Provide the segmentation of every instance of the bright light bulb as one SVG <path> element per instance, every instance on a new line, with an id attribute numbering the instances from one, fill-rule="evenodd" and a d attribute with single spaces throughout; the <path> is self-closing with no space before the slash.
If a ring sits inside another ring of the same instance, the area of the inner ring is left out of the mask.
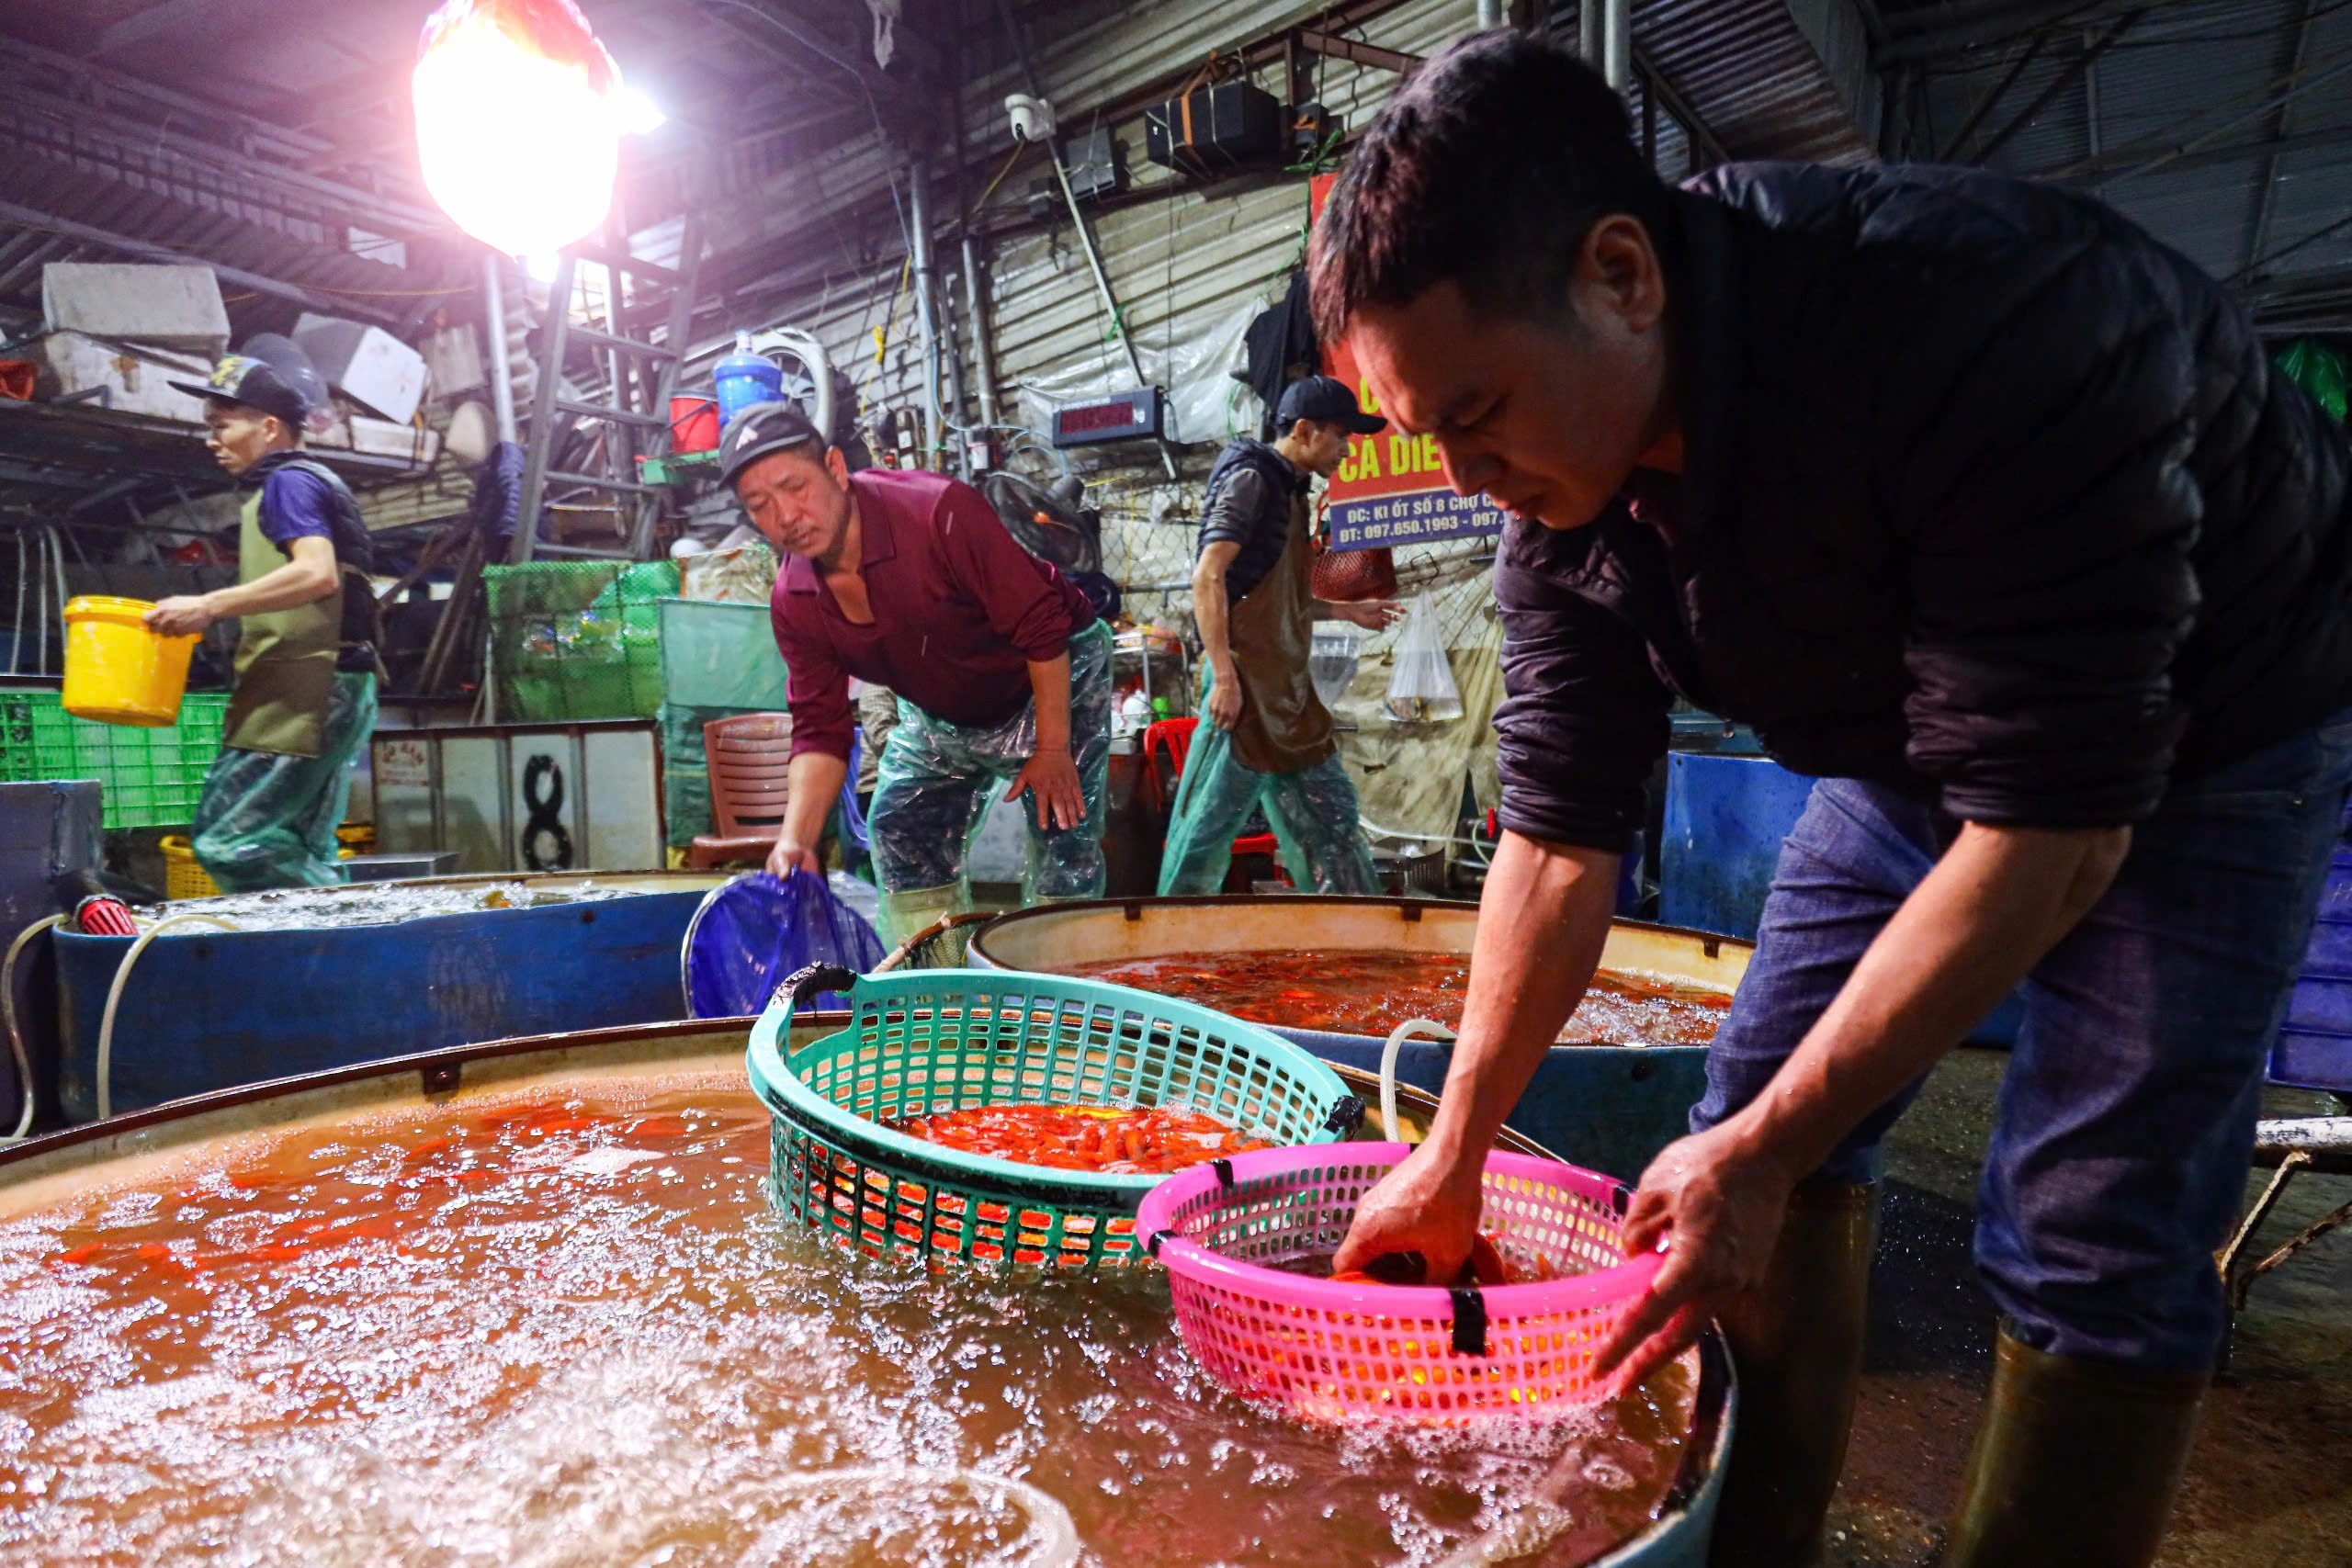
<path id="1" fill-rule="evenodd" d="M 413 85 L 421 165 L 427 189 L 464 231 L 509 254 L 551 252 L 582 238 L 602 224 L 610 207 L 619 155 L 618 72 L 570 0 L 447 0 L 427 22 Z"/>
<path id="2" fill-rule="evenodd" d="M 522 258 L 526 275 L 536 282 L 551 285 L 555 280 L 560 262 L 559 253 L 552 251 L 535 251 L 525 254 Z"/>
<path id="3" fill-rule="evenodd" d="M 624 134 L 635 136 L 648 136 L 666 123 L 666 115 L 642 88 L 627 85 L 620 89 L 616 104 Z"/>

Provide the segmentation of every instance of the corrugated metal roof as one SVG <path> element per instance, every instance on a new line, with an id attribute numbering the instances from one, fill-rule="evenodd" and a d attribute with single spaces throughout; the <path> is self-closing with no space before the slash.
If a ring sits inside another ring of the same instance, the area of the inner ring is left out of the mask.
<path id="1" fill-rule="evenodd" d="M 1928 63 L 1927 92 L 1933 152 L 1967 162 L 1996 136 L 2007 137 L 1986 162 L 2008 173 L 2050 177 L 2098 195 L 2222 278 L 2311 276 L 2352 265 L 2352 227 L 2324 233 L 2352 212 L 2352 13 L 2321 0 L 2188 0 L 2144 11 L 2101 52 L 2096 46 L 2121 18 L 2100 12 L 2074 26 L 2015 37 Z M 1964 146 L 1952 145 L 1961 128 L 2039 39 L 2041 48 L 2002 91 Z M 2282 137 L 2297 144 L 2281 152 L 2262 144 Z M 1890 19 L 1899 24 L 1910 7 L 1889 6 Z"/>
<path id="2" fill-rule="evenodd" d="M 1677 89 L 1735 156 L 1839 162 L 1866 159 L 1875 152 L 1840 98 L 1821 61 L 1791 16 L 1788 0 L 1638 0 L 1631 14 L 1635 44 L 1671 87 Z"/>

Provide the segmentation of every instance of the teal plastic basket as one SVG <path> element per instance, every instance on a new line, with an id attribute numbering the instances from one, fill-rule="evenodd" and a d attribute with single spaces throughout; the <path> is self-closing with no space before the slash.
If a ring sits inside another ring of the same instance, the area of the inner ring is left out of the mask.
<path id="1" fill-rule="evenodd" d="M 948 969 L 858 976 L 840 968 L 805 970 L 782 985 L 754 1028 L 746 1057 L 752 1084 L 771 1112 L 773 1197 L 795 1220 L 862 1254 L 1014 1269 L 1092 1269 L 1133 1265 L 1146 1256 L 1135 1235 L 1135 1210 L 1163 1176 L 1073 1172 L 975 1156 L 889 1130 L 886 1121 L 1001 1104 L 1186 1106 L 1283 1146 L 1335 1142 L 1356 1130 L 1365 1109 L 1329 1066 L 1270 1032 L 1192 1004 L 1105 983 L 1000 970 Z M 797 1002 L 846 989 L 850 1026 L 795 1050 L 787 1050 Z"/>

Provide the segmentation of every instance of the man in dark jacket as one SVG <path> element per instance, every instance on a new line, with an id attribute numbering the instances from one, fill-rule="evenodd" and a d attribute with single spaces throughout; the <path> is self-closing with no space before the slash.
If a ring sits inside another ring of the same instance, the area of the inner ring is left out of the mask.
<path id="1" fill-rule="evenodd" d="M 2344 436 L 2267 365 L 2246 314 L 2209 276 L 2098 203 L 1968 170 L 1735 165 L 1670 192 L 1634 151 L 1623 106 L 1579 63 L 1541 42 L 1488 33 L 1419 72 L 1355 151 L 1314 236 L 1313 296 L 1326 342 L 1344 332 L 1389 418 L 1437 438 L 1452 483 L 1512 509 L 1496 572 L 1508 699 L 1498 715 L 1506 837 L 1488 875 L 1463 1032 L 1430 1137 L 1363 1205 L 1337 1265 L 1408 1249 L 1450 1270 L 1471 1239 L 1484 1150 L 1593 972 L 1645 777 L 1667 742 L 1669 693 L 1753 727 L 1776 757 L 1821 779 L 1783 852 L 1752 965 L 1710 1055 L 1708 1094 L 1631 1201 L 1628 1244 L 1668 1249 L 1651 1292 L 1601 1348 L 1599 1364 L 1641 1371 L 1720 1319 L 1742 1367 L 1742 1407 L 1715 1561 L 1749 1565 L 1804 1561 L 1836 1483 L 1859 1369 L 1878 1143 L 1928 1067 L 2020 981 L 2027 1004 L 1979 1193 L 1977 1264 L 2003 1318 L 1994 1388 L 1947 1562 L 1967 1568 L 2142 1564 L 2153 1558 L 2224 1324 L 2212 1258 L 2239 1201 L 2266 1056 L 2299 964 L 2352 773 L 2352 546 Z"/>
<path id="2" fill-rule="evenodd" d="M 1385 419 L 1363 412 L 1352 391 L 1334 378 L 1315 375 L 1292 384 L 1278 400 L 1276 422 L 1282 434 L 1272 444 L 1245 437 L 1227 444 L 1209 474 L 1193 583 L 1194 617 L 1204 649 L 1203 726 L 1186 761 L 1163 851 L 1159 894 L 1214 894 L 1225 882 L 1233 841 L 1254 808 L 1263 810 L 1296 887 L 1321 894 L 1373 894 L 1380 888 L 1362 828 L 1357 794 L 1339 758 L 1333 721 L 1310 679 L 1312 628 L 1317 619 L 1340 619 L 1377 631 L 1402 613 L 1393 602 L 1328 603 L 1313 596 L 1307 489 L 1311 477 L 1329 479 L 1347 455 L 1349 438 L 1385 429 Z"/>

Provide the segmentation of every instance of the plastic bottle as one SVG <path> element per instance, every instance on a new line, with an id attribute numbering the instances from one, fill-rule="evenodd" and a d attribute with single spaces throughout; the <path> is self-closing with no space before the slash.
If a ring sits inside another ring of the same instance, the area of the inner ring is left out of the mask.
<path id="1" fill-rule="evenodd" d="M 781 399 L 781 367 L 752 351 L 751 333 L 738 333 L 734 352 L 718 361 L 712 370 L 722 429 L 747 407 Z"/>

